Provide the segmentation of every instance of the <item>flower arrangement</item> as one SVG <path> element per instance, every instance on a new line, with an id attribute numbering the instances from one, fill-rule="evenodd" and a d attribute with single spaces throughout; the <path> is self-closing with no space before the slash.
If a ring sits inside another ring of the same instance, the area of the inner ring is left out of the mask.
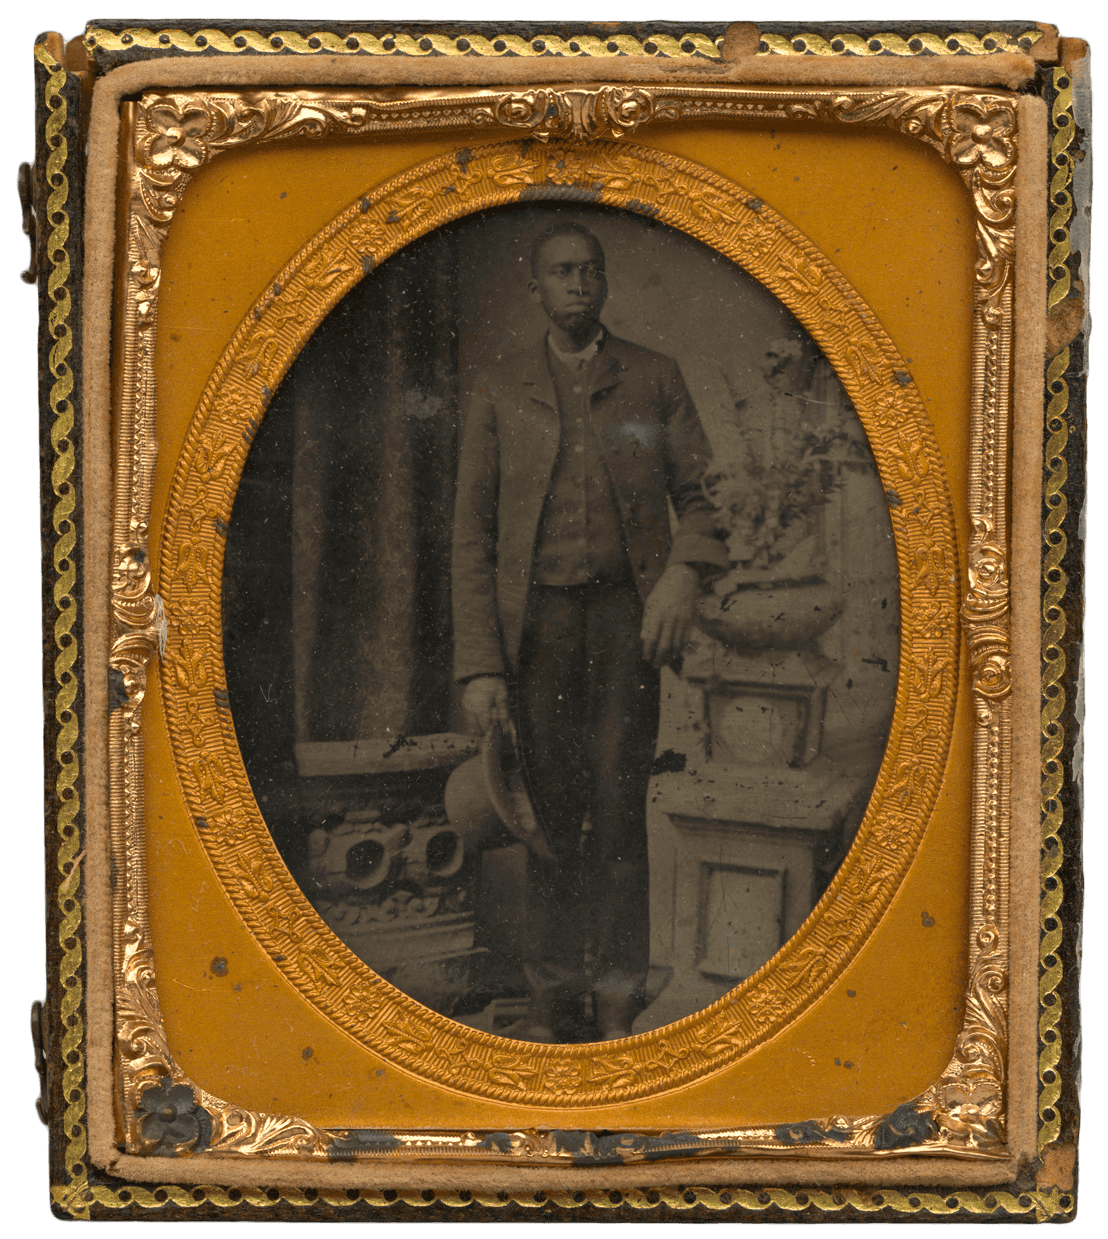
<path id="1" fill-rule="evenodd" d="M 797 539 L 785 536 L 809 528 L 814 511 L 827 501 L 838 482 L 831 458 L 851 443 L 838 402 L 809 400 L 797 393 L 810 388 L 811 361 L 803 342 L 790 339 L 775 341 L 765 354 L 765 395 L 757 401 L 757 421 L 746 414 L 741 446 L 724 468 L 716 470 L 705 479 L 705 491 L 719 510 L 732 564 L 750 568 L 769 568 L 784 559 Z M 738 414 L 749 405 L 731 394 Z M 814 417 L 808 410 L 809 403 L 826 406 Z"/>
<path id="2" fill-rule="evenodd" d="M 706 481 L 707 492 L 722 514 L 731 562 L 753 567 L 768 567 L 784 558 L 787 549 L 782 540 L 801 520 L 806 524 L 815 508 L 825 502 L 832 484 L 830 464 L 825 455 L 826 443 L 819 435 L 794 428 L 774 426 L 759 449 L 748 441 L 743 457 L 735 462 L 732 469 L 716 473 Z"/>

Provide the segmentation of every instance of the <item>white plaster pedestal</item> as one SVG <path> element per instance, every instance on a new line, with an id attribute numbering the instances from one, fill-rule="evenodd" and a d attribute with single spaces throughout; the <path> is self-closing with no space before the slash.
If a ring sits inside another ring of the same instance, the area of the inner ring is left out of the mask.
<path id="1" fill-rule="evenodd" d="M 803 923 L 856 832 L 884 750 L 896 686 L 899 644 L 895 561 L 883 492 L 872 462 L 851 454 L 829 461 L 834 476 L 821 503 L 784 533 L 773 563 L 738 565 L 699 603 L 698 632 L 685 653 L 680 673 L 663 669 L 660 741 L 647 807 L 650 872 L 651 966 L 647 987 L 652 1000 L 632 1026 L 640 1033 L 683 1018 L 716 1001 L 766 964 Z"/>
<path id="2" fill-rule="evenodd" d="M 674 834 L 672 979 L 660 995 L 636 1020 L 632 1031 L 639 1033 L 670 1023 L 714 1002 L 763 965 L 800 926 L 813 906 L 817 858 L 829 832 L 836 830 L 858 786 L 855 778 L 836 776 L 828 762 L 818 759 L 803 769 L 753 767 L 710 782 L 699 774 L 662 774 L 654 782 L 655 807 L 666 814 Z M 689 811 L 699 801 L 704 810 Z"/>

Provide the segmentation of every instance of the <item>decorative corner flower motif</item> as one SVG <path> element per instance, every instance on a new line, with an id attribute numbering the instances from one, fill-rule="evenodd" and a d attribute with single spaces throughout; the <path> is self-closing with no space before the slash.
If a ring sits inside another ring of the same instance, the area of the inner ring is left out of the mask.
<path id="1" fill-rule="evenodd" d="M 655 104 L 652 96 L 641 90 L 631 87 L 606 87 L 599 94 L 599 105 L 609 126 L 617 138 L 625 132 L 633 131 L 641 124 L 650 120 L 655 112 Z"/>
<path id="2" fill-rule="evenodd" d="M 172 1084 L 168 1076 L 142 1091 L 136 1110 L 137 1127 L 142 1140 L 147 1144 L 152 1155 L 169 1157 L 202 1152 L 210 1142 L 212 1127 L 210 1114 L 196 1102 L 192 1088 L 185 1084 Z"/>
<path id="3" fill-rule="evenodd" d="M 1006 596 L 1008 587 L 1007 567 L 1003 551 L 994 542 L 984 542 L 972 547 L 970 553 L 969 577 L 971 588 L 985 595 Z"/>
<path id="4" fill-rule="evenodd" d="M 1001 1111 L 1001 1098 L 999 1089 L 992 1082 L 984 1081 L 979 1083 L 951 1084 L 942 1089 L 937 1119 L 940 1126 L 956 1140 L 978 1147 L 997 1144 L 1001 1138 L 995 1122 Z"/>
<path id="5" fill-rule="evenodd" d="M 1014 153 L 1014 143 L 1011 136 L 1014 125 L 1013 113 L 1005 108 L 988 109 L 977 101 L 967 101 L 953 109 L 948 139 L 951 160 L 960 166 L 971 167 L 980 163 L 991 169 L 997 169 L 1010 163 Z"/>
<path id="6" fill-rule="evenodd" d="M 178 108 L 169 100 L 157 100 L 146 108 L 146 121 L 151 132 L 143 144 L 144 162 L 150 167 L 161 170 L 174 168 L 187 172 L 199 167 L 207 161 L 210 149 L 204 139 L 212 119 L 206 110 L 198 106 Z"/>

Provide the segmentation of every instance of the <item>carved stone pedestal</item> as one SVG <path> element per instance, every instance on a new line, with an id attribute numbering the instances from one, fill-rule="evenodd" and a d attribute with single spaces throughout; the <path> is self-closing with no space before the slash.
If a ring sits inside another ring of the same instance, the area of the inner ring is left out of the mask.
<path id="1" fill-rule="evenodd" d="M 635 1021 L 634 1032 L 643 1032 L 670 1023 L 712 1003 L 762 966 L 801 925 L 815 902 L 818 861 L 856 792 L 856 780 L 836 774 L 828 762 L 819 759 L 806 769 L 752 768 L 722 784 L 718 779 L 707 797 L 699 775 L 671 774 L 658 777 L 654 792 L 675 833 L 673 904 L 673 978 L 661 994 Z M 696 798 L 705 805 L 702 814 L 687 811 Z"/>
<path id="2" fill-rule="evenodd" d="M 669 1024 L 711 1004 L 761 968 L 803 924 L 853 841 L 880 765 L 896 685 L 898 628 L 891 545 L 872 534 L 888 525 L 874 466 L 845 448 L 842 458 L 826 458 L 829 472 L 822 500 L 784 529 L 766 563 L 744 562 L 716 583 L 698 607 L 699 632 L 684 657 L 680 672 L 663 671 L 659 749 L 648 803 L 652 977 L 671 971 L 671 979 L 633 1024 L 637 1033 Z M 829 376 L 811 408 L 830 409 L 843 397 Z"/>
<path id="3" fill-rule="evenodd" d="M 396 739 L 309 743 L 296 746 L 301 785 L 326 778 L 327 794 L 316 793 L 317 826 L 308 835 L 308 857 L 300 873 L 300 884 L 329 927 L 358 957 L 408 995 L 438 1010 L 447 1010 L 471 985 L 474 959 L 487 953 L 475 944 L 474 890 L 481 858 L 477 842 L 448 822 L 443 804 L 443 785 L 452 768 L 475 752 L 475 740 L 465 735 L 447 733 Z"/>

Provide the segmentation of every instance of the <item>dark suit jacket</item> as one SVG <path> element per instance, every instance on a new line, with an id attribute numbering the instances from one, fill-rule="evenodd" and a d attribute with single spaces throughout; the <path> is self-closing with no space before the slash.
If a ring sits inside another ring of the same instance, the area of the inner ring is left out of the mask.
<path id="1" fill-rule="evenodd" d="M 452 582 L 455 641 L 455 679 L 503 673 L 517 663 L 538 528 L 560 441 L 560 419 L 543 338 L 533 347 L 510 356 L 476 383 L 464 403 L 453 536 Z M 726 547 L 716 534 L 715 515 L 699 484 L 712 453 L 675 360 L 608 335 L 594 369 L 589 411 L 618 502 L 624 539 L 632 571 L 644 602 L 670 561 L 727 567 Z M 679 523 L 672 545 L 667 497 L 673 501 Z"/>

